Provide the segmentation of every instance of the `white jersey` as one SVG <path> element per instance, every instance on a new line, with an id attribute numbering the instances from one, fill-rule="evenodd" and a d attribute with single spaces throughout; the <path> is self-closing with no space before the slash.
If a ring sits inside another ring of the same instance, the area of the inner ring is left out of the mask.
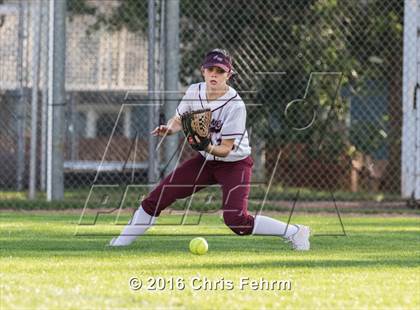
<path id="1" fill-rule="evenodd" d="M 223 139 L 235 139 L 233 150 L 229 153 L 227 157 L 217 157 L 204 151 L 199 152 L 208 160 L 215 160 L 232 162 L 241 160 L 247 157 L 252 153 L 249 144 L 248 134 L 246 128 L 246 108 L 244 103 L 236 91 L 231 86 L 224 95 L 213 101 L 207 101 L 206 96 L 206 83 L 202 83 L 192 84 L 187 90 L 176 110 L 176 114 L 180 116 L 184 113 L 202 109 L 206 109 L 210 108 L 212 112 L 212 118 L 210 127 L 211 139 L 213 145 L 220 145 Z"/>

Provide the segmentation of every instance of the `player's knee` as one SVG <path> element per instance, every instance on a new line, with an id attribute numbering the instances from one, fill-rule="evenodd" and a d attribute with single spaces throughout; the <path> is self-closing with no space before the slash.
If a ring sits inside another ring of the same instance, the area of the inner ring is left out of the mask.
<path id="1" fill-rule="evenodd" d="M 140 206 L 141 207 L 143 208 L 145 212 L 151 216 L 157 217 L 160 215 L 161 211 L 161 209 L 157 207 L 156 206 L 156 205 L 152 203 L 147 201 L 148 200 L 143 200 Z"/>
<path id="2" fill-rule="evenodd" d="M 252 216 L 248 214 L 246 214 L 235 212 L 229 212 L 225 211 L 223 214 L 224 221 L 225 223 L 235 234 L 240 235 L 248 235 L 252 233 L 254 220 Z"/>

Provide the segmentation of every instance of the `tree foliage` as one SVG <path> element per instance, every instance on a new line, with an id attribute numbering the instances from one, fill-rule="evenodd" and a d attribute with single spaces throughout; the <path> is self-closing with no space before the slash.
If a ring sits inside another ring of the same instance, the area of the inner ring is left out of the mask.
<path id="1" fill-rule="evenodd" d="M 67 12 L 70 18 L 71 18 L 75 15 L 93 15 L 96 13 L 97 9 L 96 7 L 87 3 L 86 0 L 67 0 Z"/>
<path id="2" fill-rule="evenodd" d="M 308 81 L 311 72 L 343 72 L 342 87 L 350 91 L 352 96 L 365 96 L 373 91 L 367 86 L 371 80 L 383 82 L 389 85 L 388 117 L 384 117 L 383 130 L 387 130 L 387 122 L 397 129 L 401 122 L 398 114 L 400 101 L 401 85 L 398 81 L 402 65 L 403 1 L 399 0 L 281 0 L 273 1 L 253 0 L 249 1 L 237 0 L 180 0 L 180 50 L 181 54 L 180 79 L 184 85 L 201 80 L 199 67 L 206 51 L 217 47 L 229 50 L 235 61 L 234 65 L 239 74 L 234 83 L 237 88 L 242 90 L 259 89 L 254 99 L 263 105 L 249 111 L 249 122 L 257 136 L 268 138 L 267 129 L 281 144 L 293 142 L 318 144 L 320 136 L 324 136 L 334 148 L 347 147 L 349 140 L 346 132 L 341 132 L 348 110 L 343 101 L 334 100 L 335 82 L 328 79 L 312 92 L 307 104 L 308 112 L 295 113 L 294 123 L 304 122 L 310 116 L 314 105 L 318 105 L 317 111 L 320 121 L 304 131 L 295 131 L 283 112 L 290 101 L 304 96 Z M 145 31 L 147 24 L 147 1 L 127 0 L 119 2 L 110 16 L 98 14 L 97 27 L 105 26 L 108 30 L 117 30 L 124 26 L 132 32 Z M 330 121 L 329 130 L 325 131 L 321 121 L 326 119 L 331 108 L 337 109 Z M 255 73 L 259 71 L 285 71 L 285 76 L 262 76 Z M 398 132 L 389 135 L 389 147 L 398 146 Z M 79 5 L 82 12 L 91 13 L 91 9 L 84 5 Z M 74 7 L 84 0 L 70 0 L 70 7 Z M 381 137 L 373 135 L 372 139 L 377 145 Z M 366 140 L 359 147 L 365 149 Z M 368 123 L 363 128 L 370 128 Z M 360 140 L 354 139 L 356 145 Z"/>

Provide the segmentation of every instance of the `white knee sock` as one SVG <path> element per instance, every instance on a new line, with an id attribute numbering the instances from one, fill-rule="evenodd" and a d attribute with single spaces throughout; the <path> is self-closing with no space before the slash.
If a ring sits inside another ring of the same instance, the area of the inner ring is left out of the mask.
<path id="1" fill-rule="evenodd" d="M 112 246 L 126 246 L 130 244 L 135 241 L 135 240 L 139 235 L 143 235 L 146 231 L 148 229 L 154 224 L 157 218 L 149 215 L 144 210 L 140 205 L 134 214 L 132 218 L 129 222 L 124 228 L 120 235 L 116 238 L 112 239 L 109 245 Z"/>
<path id="2" fill-rule="evenodd" d="M 287 225 L 287 223 L 282 222 L 266 216 L 256 215 L 254 222 L 254 226 L 252 234 L 255 235 L 277 235 L 286 238 L 296 233 L 298 229 L 295 225 L 291 224 Z M 288 230 L 286 232 L 286 225 Z"/>

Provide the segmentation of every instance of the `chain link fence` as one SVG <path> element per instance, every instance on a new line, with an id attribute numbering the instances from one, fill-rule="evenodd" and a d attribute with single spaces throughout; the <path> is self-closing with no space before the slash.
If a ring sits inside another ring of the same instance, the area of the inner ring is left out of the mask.
<path id="1" fill-rule="evenodd" d="M 151 1 L 143 0 L 66 0 L 66 17 L 64 134 L 62 141 L 64 197 L 55 206 L 81 207 L 92 194 L 100 205 L 118 206 L 117 197 L 128 194 L 122 189 L 133 184 L 139 187 L 129 195 L 133 206 L 148 189 L 146 184 L 156 182 L 176 164 L 194 154 L 190 149 L 176 147 L 184 142 L 181 134 L 156 148 L 158 142 L 149 136 L 151 128 L 167 120 L 188 85 L 202 80 L 200 66 L 204 55 L 211 48 L 227 49 L 233 58 L 235 74 L 232 84 L 247 104 L 248 117 L 247 124 L 255 163 L 253 179 L 256 185 L 251 194 L 251 201 L 267 200 L 267 204 L 279 208 L 298 195 L 304 200 L 400 201 L 407 196 L 402 194 L 402 142 L 416 144 L 415 130 L 410 130 L 403 138 L 403 64 L 404 0 L 362 0 L 348 1 L 330 0 L 274 1 L 210 0 Z M 50 2 L 46 0 L 32 1 L 0 0 L 0 160 L 0 200 L 3 207 L 45 205 L 47 177 L 48 169 L 48 114 L 50 42 Z M 114 192 L 110 203 L 103 196 Z"/>

